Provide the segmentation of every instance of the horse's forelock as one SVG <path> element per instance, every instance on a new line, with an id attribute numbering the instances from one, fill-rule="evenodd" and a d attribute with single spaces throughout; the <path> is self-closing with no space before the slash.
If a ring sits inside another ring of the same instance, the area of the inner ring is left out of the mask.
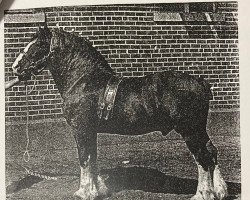
<path id="1" fill-rule="evenodd" d="M 36 39 L 36 38 L 42 41 L 43 41 L 47 42 L 49 39 L 50 41 L 50 39 L 52 35 L 50 30 L 47 26 L 42 28 L 42 27 L 39 26 L 38 30 L 34 36 L 33 36 L 32 40 Z"/>

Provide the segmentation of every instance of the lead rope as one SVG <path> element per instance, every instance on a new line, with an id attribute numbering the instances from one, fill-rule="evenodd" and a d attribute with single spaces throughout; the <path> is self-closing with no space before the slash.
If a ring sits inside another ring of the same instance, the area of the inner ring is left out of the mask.
<path id="1" fill-rule="evenodd" d="M 28 92 L 27 81 L 25 81 L 25 85 L 26 97 L 26 138 L 27 140 L 24 154 L 23 155 L 23 159 L 26 163 L 29 162 L 30 158 L 29 151 L 28 149 L 30 140 L 29 137 L 29 110 L 28 97 L 29 93 Z M 34 86 L 32 89 L 33 91 Z"/>
<path id="2" fill-rule="evenodd" d="M 26 108 L 27 106 L 26 113 L 26 138 L 27 140 L 24 154 L 23 155 L 23 159 L 27 164 L 30 160 L 29 147 L 30 140 L 29 135 L 29 108 L 28 95 L 34 90 L 36 82 L 36 78 L 34 74 L 32 74 L 35 78 L 35 80 L 33 86 L 29 92 L 28 91 L 28 86 L 27 88 L 28 83 L 29 82 L 25 81 L 26 101 Z M 26 167 L 22 166 L 25 169 L 26 173 L 26 174 L 35 176 L 43 179 L 50 180 L 57 180 L 57 178 L 56 177 L 52 177 L 47 175 L 41 175 L 40 173 L 32 171 L 33 170 L 28 170 Z"/>
<path id="3" fill-rule="evenodd" d="M 24 154 L 23 155 L 23 159 L 26 163 L 29 162 L 30 158 L 29 151 L 28 147 L 29 148 L 30 139 L 29 136 L 29 104 L 28 99 L 29 93 L 30 95 L 33 90 L 34 90 L 36 82 L 36 78 L 34 74 L 32 74 L 35 78 L 35 80 L 33 86 L 29 92 L 28 91 L 28 83 L 26 80 L 25 83 L 26 99 L 26 140 L 27 140 Z"/>

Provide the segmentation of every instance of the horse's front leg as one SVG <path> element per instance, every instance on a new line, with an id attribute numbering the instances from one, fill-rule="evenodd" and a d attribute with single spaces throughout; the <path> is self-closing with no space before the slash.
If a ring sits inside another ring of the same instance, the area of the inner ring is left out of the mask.
<path id="1" fill-rule="evenodd" d="M 95 199 L 95 197 L 103 195 L 106 195 L 107 191 L 107 189 L 102 179 L 98 174 L 97 166 L 96 162 L 97 158 L 97 134 L 91 131 L 84 132 L 80 131 L 76 131 L 75 138 L 77 146 L 80 164 L 80 185 L 79 190 L 74 193 L 74 197 L 75 196 L 81 199 L 88 200 Z"/>

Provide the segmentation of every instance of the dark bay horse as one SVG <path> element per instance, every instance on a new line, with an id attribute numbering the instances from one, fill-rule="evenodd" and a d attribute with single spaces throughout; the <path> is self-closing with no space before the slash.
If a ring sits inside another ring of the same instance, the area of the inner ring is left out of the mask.
<path id="1" fill-rule="evenodd" d="M 198 167 L 199 174 L 197 191 L 192 200 L 205 200 L 224 199 L 227 195 L 227 187 L 221 175 L 217 162 L 217 150 L 210 140 L 206 130 L 207 119 L 209 107 L 209 101 L 212 97 L 209 85 L 205 80 L 182 73 L 169 71 L 158 73 L 143 77 L 124 78 L 118 88 L 112 115 L 108 120 L 99 120 L 97 113 L 99 104 L 104 94 L 109 79 L 115 75 L 103 56 L 93 47 L 89 41 L 72 33 L 66 32 L 58 28 L 50 29 L 46 26 L 40 29 L 32 40 L 18 57 L 12 66 L 14 74 L 22 80 L 28 80 L 32 74 L 37 74 L 48 66 L 63 100 L 63 112 L 68 124 L 73 128 L 79 155 L 81 173 L 80 178 L 80 188 L 74 195 L 84 200 L 107 195 L 108 191 L 104 181 L 98 174 L 98 169 L 96 165 L 97 153 L 97 132 L 127 135 L 133 135 L 142 134 L 154 131 L 161 131 L 164 136 L 174 129 L 180 133 L 194 157 Z"/>

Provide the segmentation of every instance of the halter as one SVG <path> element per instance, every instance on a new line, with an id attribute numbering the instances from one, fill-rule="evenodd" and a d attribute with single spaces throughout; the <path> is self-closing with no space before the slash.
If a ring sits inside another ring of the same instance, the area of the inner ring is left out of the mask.
<path id="1" fill-rule="evenodd" d="M 29 67 L 26 68 L 20 73 L 16 75 L 24 75 L 28 74 L 26 73 L 30 71 L 32 75 L 34 75 L 33 71 L 37 68 L 34 67 L 44 62 L 51 56 L 54 51 L 52 48 L 52 39 L 54 38 L 51 38 L 50 44 L 50 48 L 49 53 L 42 58 L 36 61 L 35 62 L 30 60 L 26 55 L 27 55 L 27 52 L 23 51 L 22 50 L 23 58 L 29 62 L 27 63 L 30 63 Z M 36 74 L 39 74 L 47 67 L 45 66 L 43 67 L 39 70 L 39 68 Z"/>

